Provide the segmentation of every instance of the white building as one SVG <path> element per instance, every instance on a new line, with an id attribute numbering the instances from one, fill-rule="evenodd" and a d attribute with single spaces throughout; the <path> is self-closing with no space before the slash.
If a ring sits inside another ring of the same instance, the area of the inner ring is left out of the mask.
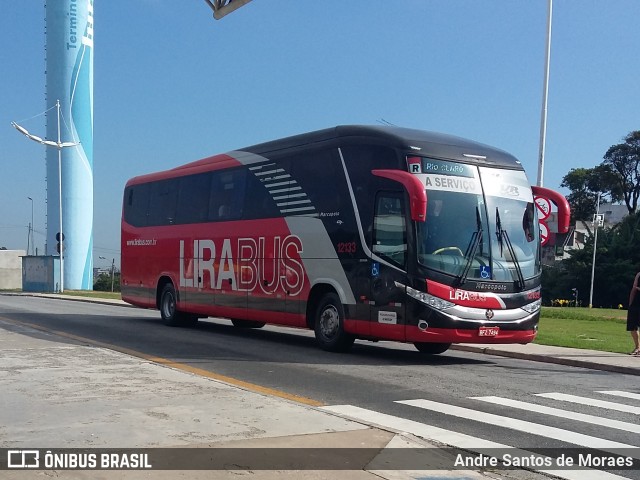
<path id="1" fill-rule="evenodd" d="M 554 248 L 549 250 L 555 250 L 555 257 L 560 260 L 568 257 L 568 250 L 573 249 L 584 249 L 585 243 L 592 233 L 594 228 L 593 222 L 578 221 L 573 229 L 561 244 L 557 244 Z M 611 228 L 621 222 L 628 214 L 628 210 L 626 205 L 602 204 L 598 210 L 603 220 L 601 227 Z M 552 231 L 557 230 L 553 228 L 555 221 L 555 214 L 551 214 L 549 224 Z M 545 255 L 545 260 L 550 260 L 549 255 Z"/>
<path id="2" fill-rule="evenodd" d="M 0 250 L 0 290 L 5 290 L 22 289 L 22 257 L 26 255 L 26 251 L 22 250 Z"/>

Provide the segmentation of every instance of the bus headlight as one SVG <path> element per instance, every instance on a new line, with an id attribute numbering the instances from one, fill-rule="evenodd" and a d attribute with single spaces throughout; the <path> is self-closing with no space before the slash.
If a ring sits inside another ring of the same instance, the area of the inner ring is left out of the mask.
<path id="1" fill-rule="evenodd" d="M 541 307 L 541 299 L 537 300 L 524 306 L 520 307 L 527 312 L 532 314 L 533 313 L 537 312 Z"/>
<path id="2" fill-rule="evenodd" d="M 439 310 L 443 310 L 455 306 L 455 303 L 450 302 L 417 290 L 407 286 L 406 289 L 406 293 L 411 297 L 435 309 Z"/>

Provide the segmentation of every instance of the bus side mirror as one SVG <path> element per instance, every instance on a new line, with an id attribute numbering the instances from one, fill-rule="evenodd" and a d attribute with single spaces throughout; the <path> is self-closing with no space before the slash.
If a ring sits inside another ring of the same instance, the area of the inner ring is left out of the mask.
<path id="1" fill-rule="evenodd" d="M 558 233 L 566 233 L 569 231 L 570 223 L 570 207 L 568 202 L 564 196 L 553 190 L 547 188 L 536 186 L 532 186 L 532 193 L 536 196 L 543 197 L 554 203 L 558 209 Z"/>
<path id="2" fill-rule="evenodd" d="M 414 175 L 406 171 L 398 170 L 375 169 L 371 171 L 373 175 L 393 180 L 402 184 L 409 195 L 410 203 L 411 219 L 414 221 L 423 222 L 426 220 L 427 198 L 425 187 L 419 179 Z"/>

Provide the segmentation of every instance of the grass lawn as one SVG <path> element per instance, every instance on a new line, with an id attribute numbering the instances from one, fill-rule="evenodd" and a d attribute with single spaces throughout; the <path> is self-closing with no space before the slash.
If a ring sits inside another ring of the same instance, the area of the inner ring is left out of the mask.
<path id="1" fill-rule="evenodd" d="M 81 291 L 75 290 L 64 290 L 63 295 L 77 296 L 98 298 L 117 299 L 121 299 L 121 295 L 120 292 L 111 292 L 95 291 L 79 290 Z"/>
<path id="2" fill-rule="evenodd" d="M 556 307 L 543 307 L 540 321 L 538 334 L 534 343 L 548 345 L 622 353 L 629 353 L 633 348 L 633 344 L 629 334 L 626 330 L 626 310 L 588 308 Z"/>

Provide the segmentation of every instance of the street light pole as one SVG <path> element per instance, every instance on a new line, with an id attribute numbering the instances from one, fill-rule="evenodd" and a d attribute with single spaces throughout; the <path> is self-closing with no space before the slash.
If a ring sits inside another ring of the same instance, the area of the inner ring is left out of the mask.
<path id="1" fill-rule="evenodd" d="M 597 203 L 596 214 L 594 218 L 594 230 L 595 228 L 593 250 L 592 261 L 591 280 L 589 302 L 589 308 L 592 308 L 593 292 L 594 282 L 595 262 L 596 256 L 597 240 L 599 221 L 599 212 L 600 196 L 599 192 L 597 198 Z"/>
<path id="2" fill-rule="evenodd" d="M 546 49 L 546 54 L 544 74 L 542 108 L 540 133 L 539 156 L 539 161 L 537 177 L 537 186 L 543 186 L 545 152 L 546 144 L 547 113 L 549 73 L 549 69 L 551 48 L 551 42 L 552 20 L 553 0 L 548 0 L 547 28 Z"/>
<path id="3" fill-rule="evenodd" d="M 57 114 L 57 137 L 58 155 L 59 205 L 59 237 L 60 253 L 59 251 L 60 259 L 60 293 L 64 293 L 64 245 L 63 226 L 62 193 L 62 178 L 61 159 L 62 149 L 60 139 L 61 139 L 60 126 L 60 102 L 58 98 L 56 102 Z"/>
<path id="4" fill-rule="evenodd" d="M 114 272 L 115 258 L 112 259 L 111 274 L 111 291 L 113 294 L 114 290 Z"/>
<path id="5" fill-rule="evenodd" d="M 210 7 L 213 11 L 213 15 L 216 20 L 220 19 L 226 15 L 232 12 L 251 1 L 252 0 L 204 0 Z"/>
<path id="6" fill-rule="evenodd" d="M 30 250 L 30 246 L 33 250 L 35 247 L 33 244 L 33 239 L 34 217 L 34 212 L 33 201 L 32 197 L 27 197 L 31 202 L 31 222 L 29 227 L 28 236 L 28 242 L 27 255 L 29 255 Z"/>
<path id="7" fill-rule="evenodd" d="M 28 138 L 46 146 L 53 147 L 58 149 L 59 201 L 59 220 L 60 224 L 59 228 L 60 256 L 60 293 L 64 292 L 64 255 L 62 215 L 62 172 L 61 168 L 62 156 L 62 149 L 68 147 L 73 147 L 79 145 L 79 142 L 61 142 L 60 99 L 56 100 L 57 118 L 57 141 L 47 140 L 41 138 L 35 135 L 31 134 L 23 127 L 12 121 L 11 125 Z"/>

